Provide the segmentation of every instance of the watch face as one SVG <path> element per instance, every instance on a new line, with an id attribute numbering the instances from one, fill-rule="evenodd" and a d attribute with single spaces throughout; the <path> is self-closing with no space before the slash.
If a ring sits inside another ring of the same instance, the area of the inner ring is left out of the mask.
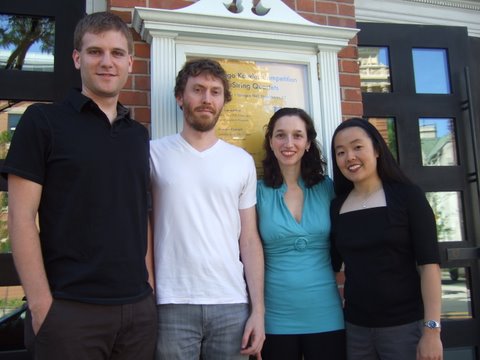
<path id="1" fill-rule="evenodd" d="M 437 322 L 433 320 L 430 320 L 425 322 L 425 326 L 432 329 L 437 328 L 441 327 L 439 326 L 441 325 Z"/>

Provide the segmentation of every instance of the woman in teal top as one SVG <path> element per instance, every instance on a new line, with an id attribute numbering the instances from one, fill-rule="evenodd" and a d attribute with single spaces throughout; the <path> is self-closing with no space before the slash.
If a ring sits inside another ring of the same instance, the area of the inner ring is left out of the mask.
<path id="1" fill-rule="evenodd" d="M 334 195 L 332 181 L 324 175 L 324 163 L 315 140 L 316 133 L 312 119 L 304 110 L 295 108 L 282 108 L 273 115 L 268 124 L 264 144 L 266 155 L 263 161 L 264 179 L 259 181 L 257 189 L 257 209 L 259 220 L 259 228 L 263 243 L 265 258 L 265 273 L 266 339 L 262 352 L 263 360 L 322 359 L 345 359 L 345 342 L 344 323 L 341 303 L 330 258 L 330 225 L 329 212 L 330 202 Z"/>

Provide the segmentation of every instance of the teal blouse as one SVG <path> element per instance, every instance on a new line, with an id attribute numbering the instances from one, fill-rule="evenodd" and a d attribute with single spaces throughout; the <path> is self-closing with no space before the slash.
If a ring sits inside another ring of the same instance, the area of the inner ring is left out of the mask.
<path id="1" fill-rule="evenodd" d="M 265 258 L 265 302 L 266 310 L 265 325 L 267 334 L 300 334 L 315 333 L 339 330 L 344 328 L 343 312 L 330 257 L 330 228 L 329 207 L 334 194 L 332 181 L 327 176 L 324 181 L 310 188 L 306 188 L 303 180 L 298 181 L 304 193 L 304 202 L 302 220 L 298 223 L 292 215 L 284 202 L 284 195 L 287 189 L 285 183 L 278 189 L 267 187 L 261 179 L 257 187 L 257 209 L 259 220 L 259 229 L 263 242 Z"/>

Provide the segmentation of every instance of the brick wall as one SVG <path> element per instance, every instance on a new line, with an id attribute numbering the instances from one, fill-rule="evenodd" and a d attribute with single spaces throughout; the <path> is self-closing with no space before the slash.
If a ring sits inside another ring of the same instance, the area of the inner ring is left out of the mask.
<path id="1" fill-rule="evenodd" d="M 120 101 L 132 109 L 133 117 L 148 127 L 151 121 L 150 116 L 150 49 L 149 44 L 143 42 L 138 34 L 133 30 L 135 44 L 134 53 L 134 68 L 126 87 L 120 96 Z M 356 26 L 355 17 L 354 0 L 321 1 L 315 0 L 283 0 L 288 6 L 305 18 L 317 24 L 352 28 Z M 363 109 L 361 100 L 360 81 L 357 60 L 357 38 L 353 38 L 348 46 L 339 53 L 339 63 L 342 109 L 343 118 L 362 115 Z M 197 0 L 109 0 L 107 5 L 109 10 L 119 15 L 128 23 L 132 22 L 133 7 L 137 6 L 153 8 L 176 9 L 190 5 Z"/>

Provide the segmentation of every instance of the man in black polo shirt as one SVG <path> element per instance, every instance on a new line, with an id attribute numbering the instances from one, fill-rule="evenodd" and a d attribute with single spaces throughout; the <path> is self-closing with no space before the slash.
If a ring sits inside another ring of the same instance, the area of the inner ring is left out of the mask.
<path id="1" fill-rule="evenodd" d="M 117 102 L 132 66 L 133 41 L 129 29 L 120 18 L 110 13 L 94 13 L 82 19 L 75 30 L 73 60 L 81 75 L 83 89 L 71 91 L 64 102 L 59 104 L 34 104 L 28 108 L 16 129 L 2 172 L 8 175 L 9 197 L 9 229 L 15 263 L 27 297 L 29 311 L 26 323 L 26 342 L 34 351 L 36 359 L 60 360 L 79 359 L 149 359 L 153 357 L 156 335 L 156 309 L 152 294 L 150 253 L 147 238 L 149 163 L 149 138 L 147 130 L 129 117 L 128 110 Z M 35 224 L 38 212 L 39 230 Z"/>

